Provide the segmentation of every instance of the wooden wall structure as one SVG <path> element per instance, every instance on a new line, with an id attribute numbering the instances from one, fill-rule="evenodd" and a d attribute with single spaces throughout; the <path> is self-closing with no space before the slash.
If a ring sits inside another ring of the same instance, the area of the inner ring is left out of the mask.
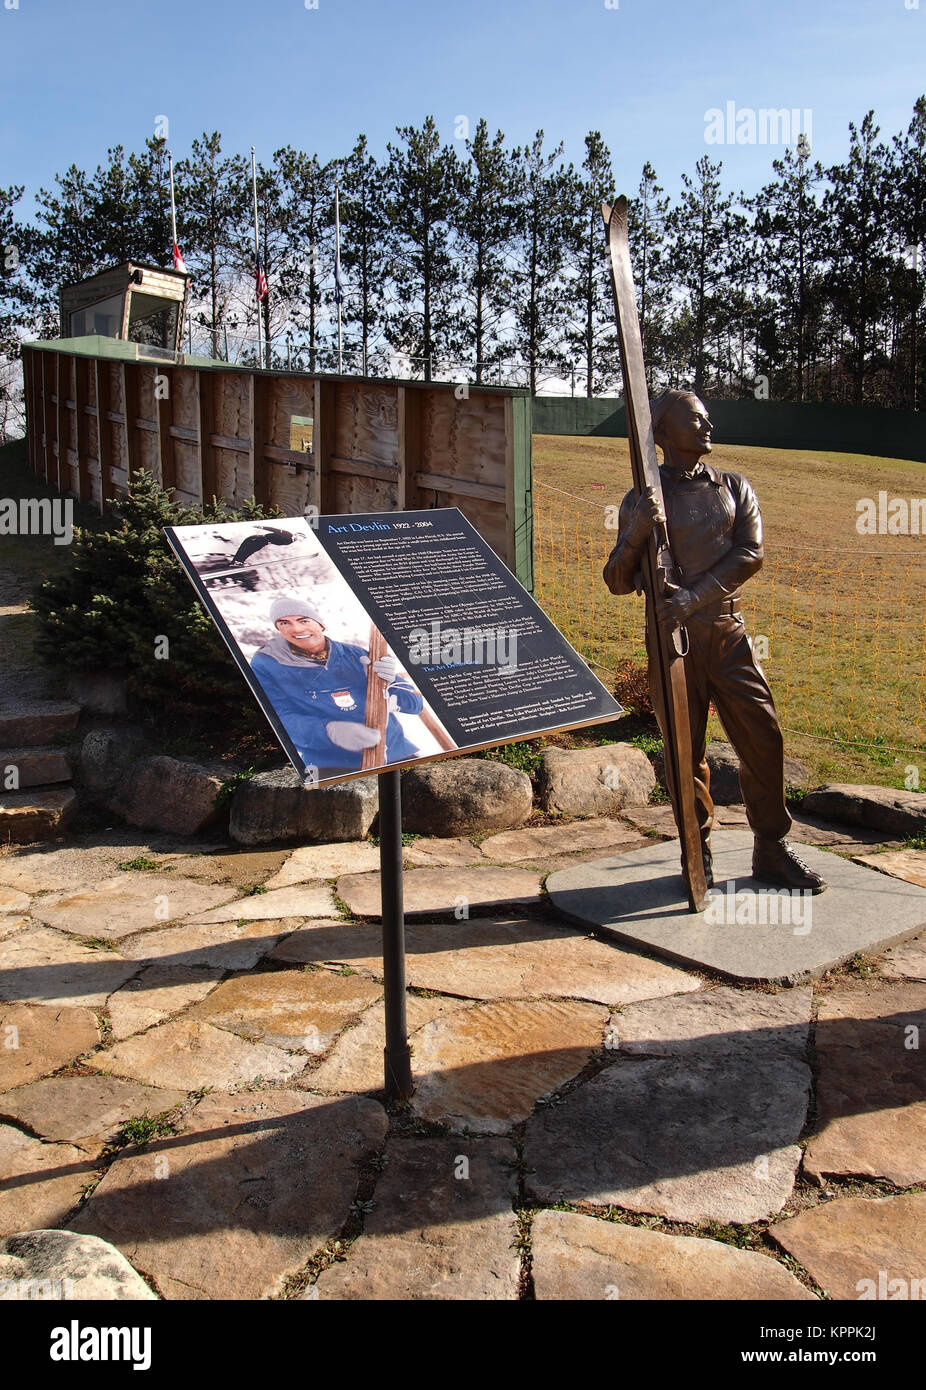
<path id="1" fill-rule="evenodd" d="M 59 491 L 99 506 L 125 492 L 130 473 L 146 468 L 183 503 L 198 504 L 217 496 L 237 505 L 252 497 L 293 517 L 316 505 L 322 515 L 457 506 L 522 582 L 532 588 L 531 395 L 524 390 L 240 369 L 221 363 L 143 361 L 131 355 L 135 345 L 95 338 L 68 342 L 28 343 L 22 348 L 30 466 L 37 475 Z"/>

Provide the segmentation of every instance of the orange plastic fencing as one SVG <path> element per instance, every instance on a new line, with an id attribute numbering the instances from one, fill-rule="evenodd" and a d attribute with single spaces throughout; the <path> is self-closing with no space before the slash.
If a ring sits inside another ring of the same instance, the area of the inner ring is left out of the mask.
<path id="1" fill-rule="evenodd" d="M 923 753 L 926 749 L 926 557 L 873 552 L 777 547 L 757 575 L 743 587 L 743 615 L 758 658 L 770 682 L 782 726 L 791 732 L 866 748 Z M 564 634 L 609 687 L 621 659 L 645 662 L 643 599 L 611 596 L 602 579 L 603 564 L 617 537 L 615 514 L 604 506 L 534 481 L 534 546 L 535 596 Z"/>

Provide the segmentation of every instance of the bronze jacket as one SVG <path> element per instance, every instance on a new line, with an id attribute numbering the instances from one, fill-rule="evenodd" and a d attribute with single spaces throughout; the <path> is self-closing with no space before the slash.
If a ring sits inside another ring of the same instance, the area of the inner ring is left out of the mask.
<path id="1" fill-rule="evenodd" d="M 750 483 L 739 474 L 722 471 L 708 464 L 699 464 L 693 475 L 684 475 L 662 464 L 660 470 L 670 546 L 685 587 L 694 589 L 701 601 L 698 607 L 739 596 L 741 584 L 760 569 L 763 560 L 762 527 L 758 503 Z M 643 589 L 639 568 L 643 547 L 635 547 L 627 540 L 627 530 L 636 499 L 633 489 L 625 495 L 620 509 L 618 539 L 604 567 L 604 580 L 613 594 L 625 594 Z"/>

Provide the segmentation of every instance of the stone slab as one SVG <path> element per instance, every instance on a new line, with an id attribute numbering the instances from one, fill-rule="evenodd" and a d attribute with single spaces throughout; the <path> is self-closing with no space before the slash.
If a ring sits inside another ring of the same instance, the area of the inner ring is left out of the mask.
<path id="1" fill-rule="evenodd" d="M 0 882 L 28 893 L 79 889 L 95 882 L 113 877 L 121 863 L 145 852 L 148 847 L 95 843 L 63 846 L 58 848 L 40 847 L 20 850 L 0 856 Z M 160 856 L 147 849 L 147 857 L 155 859 Z"/>
<path id="2" fill-rule="evenodd" d="M 279 889 L 314 880 L 335 879 L 346 873 L 377 871 L 380 864 L 380 849 L 368 841 L 354 841 L 324 845 L 313 845 L 301 847 L 293 851 L 274 875 L 266 880 L 265 887 L 269 890 Z"/>
<path id="3" fill-rule="evenodd" d="M 426 868 L 408 870 L 403 876 L 404 911 L 407 916 L 428 913 L 446 913 L 467 908 L 471 913 L 478 909 L 484 911 L 510 904 L 530 904 L 539 902 L 542 875 L 528 870 L 481 866 L 470 869 Z M 337 892 L 353 915 L 378 919 L 381 915 L 381 891 L 379 872 L 346 876 L 338 880 Z"/>
<path id="4" fill-rule="evenodd" d="M 814 897 L 799 895 L 783 902 L 751 878 L 752 835 L 732 829 L 713 834 L 715 895 L 711 912 L 696 914 L 688 910 L 675 842 L 660 843 L 616 857 L 591 861 L 552 874 L 545 883 L 552 906 L 567 919 L 602 931 L 625 944 L 649 950 L 679 963 L 707 968 L 736 980 L 788 982 L 820 974 L 860 952 L 874 952 L 899 942 L 926 925 L 926 889 L 891 878 L 837 856 L 814 848 L 802 849 L 802 858 L 828 881 L 827 891 Z M 726 923 L 709 921 L 711 915 L 719 916 L 718 899 L 733 900 L 734 920 Z M 773 909 L 781 919 L 789 908 L 791 922 L 772 924 Z M 736 923 L 737 894 L 745 921 Z M 763 910 L 768 924 L 760 924 Z"/>
<path id="5" fill-rule="evenodd" d="M 792 811 L 792 826 L 787 838 L 792 842 L 831 848 L 847 853 L 863 852 L 873 846 L 885 843 L 887 838 L 884 833 L 855 826 L 850 830 L 843 826 L 839 826 L 802 812 Z"/>
<path id="6" fill-rule="evenodd" d="M 32 925 L 31 919 L 27 916 L 17 916 L 7 915 L 0 918 L 0 942 L 29 929 Z"/>
<path id="7" fill-rule="evenodd" d="M 642 837 L 620 821 L 598 818 L 560 825 L 529 827 L 490 836 L 481 842 L 480 849 L 485 858 L 502 863 L 511 863 L 553 854 L 578 852 L 588 850 L 635 846 L 644 843 Z"/>
<path id="8" fill-rule="evenodd" d="M 225 1030 L 187 1018 L 164 1024 L 94 1054 L 86 1064 L 96 1071 L 134 1079 L 147 1085 L 190 1092 L 204 1088 L 227 1090 L 261 1080 L 278 1083 L 288 1081 L 305 1067 L 305 1058 L 292 1056 L 278 1048 L 259 1043 L 248 1042 Z"/>
<path id="9" fill-rule="evenodd" d="M 240 927 L 234 922 L 211 925 L 185 925 L 140 934 L 120 942 L 123 954 L 134 961 L 159 961 L 165 968 L 182 966 L 222 970 L 249 970 L 276 945 L 282 935 L 291 931 L 297 923 L 291 919 L 253 922 Z"/>
<path id="10" fill-rule="evenodd" d="M 219 923 L 237 921 L 258 921 L 291 917 L 337 917 L 339 914 L 331 892 L 327 887 L 298 884 L 240 898 L 206 912 L 192 912 L 186 915 L 188 920 L 200 923 Z"/>
<path id="11" fill-rule="evenodd" d="M 673 1301 L 734 1300 L 816 1301 L 814 1296 L 781 1263 L 763 1254 L 739 1249 L 712 1239 L 665 1234 L 577 1213 L 545 1210 L 534 1216 L 531 1235 L 532 1267 L 535 1295 L 538 1300 L 669 1300 Z"/>
<path id="12" fill-rule="evenodd" d="M 238 892 L 267 882 L 287 861 L 288 852 L 284 850 L 268 851 L 239 850 L 231 853 L 208 853 L 163 856 L 165 860 L 173 861 L 170 866 L 185 877 L 201 879 L 216 883 L 231 883 Z"/>
<path id="13" fill-rule="evenodd" d="M 926 888 L 926 851 L 909 849 L 897 851 L 889 851 L 879 854 L 853 856 L 856 862 L 903 880 Z"/>
<path id="14" fill-rule="evenodd" d="M 192 1008 L 188 1016 L 280 1048 L 304 1050 L 314 1054 L 325 1051 L 346 1025 L 382 996 L 382 986 L 360 975 L 340 975 L 327 971 L 282 970 L 232 978 L 215 988 L 207 999 Z"/>
<path id="15" fill-rule="evenodd" d="M 28 1279 L 30 1288 L 42 1288 L 42 1300 L 123 1301 L 156 1301 L 157 1296 L 116 1248 L 96 1237 L 55 1230 L 34 1230 L 9 1236 L 0 1243 L 0 1277 L 20 1282 Z"/>
<path id="16" fill-rule="evenodd" d="M 300 1270 L 325 1243 L 340 1232 L 357 1189 L 358 1169 L 383 1146 L 388 1119 L 380 1104 L 365 1097 L 319 1098 L 302 1091 L 276 1091 L 233 1096 L 215 1095 L 204 1098 L 188 1118 L 182 1134 L 155 1141 L 142 1152 L 129 1153 L 114 1162 L 73 1224 L 73 1230 L 93 1232 L 116 1245 L 134 1265 L 151 1275 L 161 1292 L 169 1299 L 260 1299 L 280 1293 L 285 1276 Z M 156 1161 L 168 1164 L 169 1181 L 154 1182 Z"/>
<path id="17" fill-rule="evenodd" d="M 926 980 L 926 934 L 922 934 L 890 949 L 881 962 L 881 975 L 890 978 Z"/>
<path id="18" fill-rule="evenodd" d="M 480 863 L 484 860 L 481 851 L 466 837 L 445 837 L 423 836 L 403 848 L 403 861 L 409 867 L 460 867 L 469 864 Z"/>
<path id="19" fill-rule="evenodd" d="M 18 934 L 4 944 L 0 969 L 0 999 L 56 1005 L 104 1006 L 109 995 L 139 971 L 137 962 L 124 959 L 121 953 L 104 949 L 92 948 L 46 928 L 38 928 Z"/>
<path id="20" fill-rule="evenodd" d="M 158 1024 L 205 998 L 221 978 L 222 972 L 216 968 L 156 961 L 109 997 L 107 1007 L 114 1039 L 121 1040 Z"/>
<path id="21" fill-rule="evenodd" d="M 457 1011 L 429 1023 L 416 1034 L 412 1065 L 417 1087 L 412 1103 L 413 1113 L 426 1120 L 447 1123 L 455 1131 L 502 1134 L 529 1115 L 537 1101 L 580 1072 L 603 1041 L 607 1012 L 598 1005 L 545 1000 L 526 1002 L 492 1002 Z"/>
<path id="22" fill-rule="evenodd" d="M 184 1091 L 147 1087 L 134 1082 L 103 1075 L 102 1076 L 49 1077 L 9 1092 L 0 1103 L 1 1113 L 45 1140 L 72 1143 L 83 1149 L 97 1149 L 117 1132 L 128 1118 L 145 1115 L 156 1115 L 172 1109 L 187 1097 Z"/>
<path id="23" fill-rule="evenodd" d="M 93 1011 L 84 1007 L 68 1007 L 12 1003 L 0 1003 L 0 1092 L 6 1092 L 47 1075 L 72 1062 L 79 1056 L 97 1046 L 100 1040 L 99 1026 Z"/>
<path id="24" fill-rule="evenodd" d="M 77 1205 L 87 1184 L 94 1176 L 94 1160 L 74 1145 L 46 1143 L 12 1126 L 0 1123 L 0 1237 L 28 1229 L 50 1228 L 62 1224 Z"/>
<path id="25" fill-rule="evenodd" d="M 6 887 L 0 887 L 0 913 L 21 913 L 27 911 L 31 900 L 29 895 L 18 890 Z"/>
<path id="26" fill-rule="evenodd" d="M 693 1224 L 711 1221 L 750 1223 L 778 1213 L 790 1196 L 802 1152 L 797 1142 L 806 1117 L 811 1075 L 808 1066 L 788 1056 L 739 1056 L 735 1050 L 703 1056 L 693 1047 L 678 1055 L 619 1060 L 567 1095 L 559 1105 L 543 1109 L 529 1119 L 525 1139 L 528 1191 L 541 1201 L 610 1205 Z"/>
<path id="27" fill-rule="evenodd" d="M 886 1179 L 903 1188 L 926 1180 L 926 1074 L 921 1047 L 926 1044 L 926 982 L 855 981 L 824 996 L 820 999 L 816 1032 L 818 1076 L 816 1128 L 805 1149 L 804 1171 L 819 1177 L 828 1174 Z"/>
<path id="28" fill-rule="evenodd" d="M 163 872 L 131 870 L 73 892 L 53 893 L 35 900 L 32 914 L 39 920 L 59 930 L 90 937 L 116 939 L 146 928 L 162 926 L 165 922 L 203 913 L 229 898 L 233 891 L 230 887 L 217 886 Z"/>
<path id="29" fill-rule="evenodd" d="M 772 1226 L 768 1232 L 774 1240 L 808 1270 L 818 1285 L 833 1299 L 854 1300 L 923 1300 L 926 1296 L 926 1270 L 924 1266 L 924 1232 L 926 1228 L 926 1194 L 908 1194 L 879 1199 L 855 1198 L 832 1201 Z"/>
<path id="30" fill-rule="evenodd" d="M 0 793 L 0 843 L 28 844 L 53 838 L 61 833 L 72 820 L 77 810 L 76 792 L 68 785 L 52 789 L 33 789 Z"/>
<path id="31" fill-rule="evenodd" d="M 14 708 L 0 710 L 0 747 L 37 746 L 48 742 L 60 734 L 71 731 L 76 727 L 80 714 L 80 706 L 70 701 L 29 700 L 18 703 Z"/>
<path id="32" fill-rule="evenodd" d="M 311 1298 L 349 1300 L 514 1300 L 517 1296 L 520 1261 L 515 1242 L 517 1231 L 512 1202 L 517 1190 L 514 1147 L 503 1140 L 398 1139 L 385 1150 L 386 1166 L 376 1185 L 372 1212 L 365 1216 L 363 1232 L 350 1248 L 348 1260 L 327 1266 L 309 1292 Z"/>
<path id="33" fill-rule="evenodd" d="M 356 1025 L 345 1030 L 338 1039 L 331 1053 L 314 1068 L 310 1065 L 300 1078 L 299 1085 L 321 1093 L 372 1093 L 384 1090 L 384 1072 L 385 1004 L 380 1002 L 367 1009 Z M 406 1013 L 409 1036 L 412 1040 L 416 1031 L 437 1017 L 466 1006 L 463 1000 L 420 997 L 409 994 L 406 998 Z"/>
<path id="34" fill-rule="evenodd" d="M 71 767 L 61 749 L 53 747 L 23 747 L 0 750 L 0 775 L 7 786 L 10 770 L 15 768 L 19 788 L 40 786 L 71 781 Z"/>

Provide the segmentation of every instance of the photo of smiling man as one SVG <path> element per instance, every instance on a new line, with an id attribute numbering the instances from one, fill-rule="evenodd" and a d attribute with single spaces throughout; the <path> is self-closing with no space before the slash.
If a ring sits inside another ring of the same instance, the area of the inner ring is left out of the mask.
<path id="1" fill-rule="evenodd" d="M 420 750 L 407 736 L 397 715 L 422 713 L 423 697 L 400 671 L 396 657 L 387 654 L 372 662 L 374 672 L 383 682 L 388 714 L 385 724 L 385 750 L 381 746 L 384 734 L 366 722 L 369 655 L 361 646 L 328 638 L 323 613 L 297 595 L 282 595 L 271 602 L 266 615 L 275 632 L 251 658 L 251 666 L 306 765 L 316 768 L 319 780 L 361 769 L 365 749 L 377 748 L 376 764 L 401 762 L 420 756 Z"/>

